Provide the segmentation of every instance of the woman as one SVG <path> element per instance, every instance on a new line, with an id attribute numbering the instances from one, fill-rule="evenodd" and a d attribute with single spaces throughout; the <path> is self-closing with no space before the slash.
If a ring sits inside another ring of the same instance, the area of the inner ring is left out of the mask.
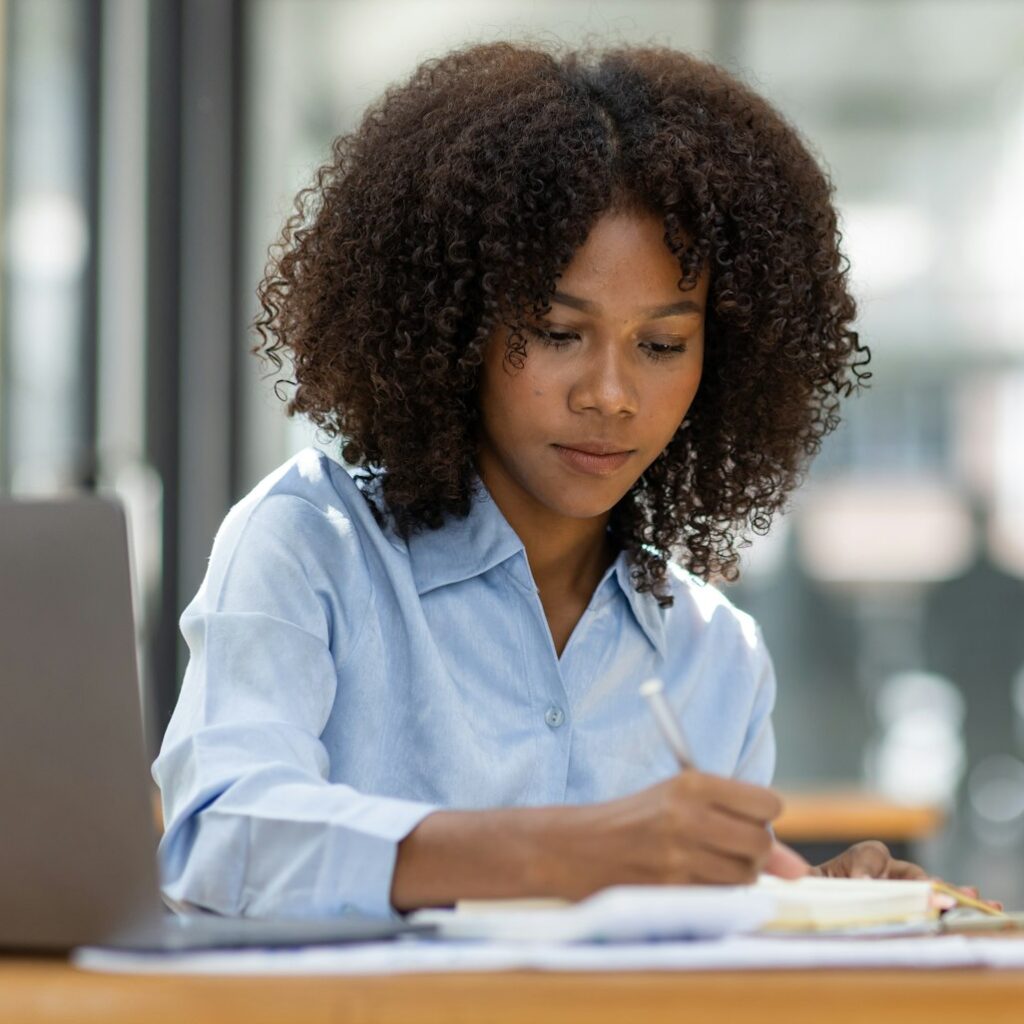
<path id="1" fill-rule="evenodd" d="M 372 107 L 302 194 L 260 288 L 262 353 L 293 362 L 296 390 L 288 405 L 337 439 L 354 477 L 328 456 L 307 450 L 272 474 L 230 512 L 217 536 L 205 582 L 181 620 L 192 658 L 154 773 L 163 793 L 167 829 L 160 849 L 169 899 L 223 913 L 279 916 L 401 911 L 472 897 L 587 894 L 612 883 L 744 883 L 763 870 L 798 876 L 809 867 L 770 837 L 781 803 L 772 790 L 774 673 L 757 625 L 706 582 L 733 575 L 746 531 L 765 532 L 825 435 L 836 426 L 838 400 L 859 387 L 870 354 L 857 338 L 828 182 L 792 128 L 767 103 L 718 68 L 669 49 L 625 49 L 583 56 L 494 43 L 429 61 Z M 661 678 L 700 771 L 678 772 L 636 690 L 648 676 Z M 921 868 L 892 860 L 882 844 L 862 844 L 818 871 L 921 878 Z"/>

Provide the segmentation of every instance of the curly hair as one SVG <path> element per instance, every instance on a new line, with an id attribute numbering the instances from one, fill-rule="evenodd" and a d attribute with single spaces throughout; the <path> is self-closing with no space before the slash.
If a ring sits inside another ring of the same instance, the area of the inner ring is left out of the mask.
<path id="1" fill-rule="evenodd" d="M 666 245 L 680 261 L 680 287 L 692 286 L 704 267 L 710 268 L 703 379 L 678 433 L 611 512 L 610 529 L 631 557 L 633 585 L 668 605 L 667 559 L 675 555 L 695 576 L 733 579 L 748 532 L 764 533 L 838 419 L 838 401 L 863 385 L 870 353 L 850 327 L 855 315 L 829 181 L 794 128 L 763 99 L 716 65 L 664 47 L 623 47 L 597 52 L 560 52 L 532 46 L 497 43 L 471 46 L 425 62 L 367 110 L 357 130 L 334 140 L 330 159 L 299 194 L 259 286 L 258 352 L 281 370 L 283 352 L 291 359 L 295 389 L 286 411 L 305 415 L 330 437 L 341 437 L 343 458 L 379 482 L 386 511 L 401 534 L 439 527 L 447 515 L 467 515 L 476 474 L 482 348 L 497 327 L 509 328 L 507 359 L 525 358 L 527 318 L 548 313 L 555 282 L 602 213 L 626 206 L 649 210 L 664 219 Z"/>

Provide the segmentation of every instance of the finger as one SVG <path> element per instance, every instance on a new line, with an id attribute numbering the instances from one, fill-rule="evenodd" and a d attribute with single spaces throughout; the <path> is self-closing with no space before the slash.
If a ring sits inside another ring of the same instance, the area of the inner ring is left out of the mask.
<path id="1" fill-rule="evenodd" d="M 873 839 L 863 843 L 857 843 L 837 858 L 846 869 L 846 877 L 852 879 L 885 879 L 892 857 L 886 844 Z"/>
<path id="2" fill-rule="evenodd" d="M 812 873 L 811 867 L 805 859 L 794 850 L 782 843 L 775 841 L 772 846 L 769 856 L 762 870 L 766 873 L 785 879 L 793 879 L 803 877 Z"/>
<path id="3" fill-rule="evenodd" d="M 761 825 L 767 824 L 779 816 L 782 810 L 782 801 L 775 792 L 767 788 L 713 775 L 701 775 L 701 791 L 708 801 L 723 810 Z"/>
<path id="4" fill-rule="evenodd" d="M 869 840 L 863 843 L 857 843 L 842 852 L 838 857 L 834 857 L 811 869 L 812 873 L 827 879 L 875 879 L 882 878 L 887 865 L 891 859 L 888 847 L 877 840 Z"/>
<path id="5" fill-rule="evenodd" d="M 750 861 L 700 847 L 692 847 L 687 852 L 683 872 L 685 876 L 680 880 L 713 885 L 748 885 L 756 881 L 757 873 L 755 867 Z"/>
<path id="6" fill-rule="evenodd" d="M 690 834 L 696 843 L 705 848 L 746 859 L 758 867 L 766 860 L 771 850 L 772 838 L 766 827 L 715 807 L 709 807 L 697 818 L 697 828 Z"/>
<path id="7" fill-rule="evenodd" d="M 930 877 L 926 871 L 915 863 L 901 860 L 891 859 L 887 867 L 886 872 L 882 877 L 901 880 L 926 880 Z"/>

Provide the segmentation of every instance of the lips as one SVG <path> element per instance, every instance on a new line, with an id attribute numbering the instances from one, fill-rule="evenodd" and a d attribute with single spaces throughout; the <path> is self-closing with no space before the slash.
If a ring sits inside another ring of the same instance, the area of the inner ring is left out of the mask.
<path id="1" fill-rule="evenodd" d="M 575 443 L 571 446 L 554 444 L 553 447 L 563 463 L 569 468 L 577 472 L 592 476 L 609 476 L 624 466 L 634 454 L 635 451 L 604 443 Z"/>
<path id="2" fill-rule="evenodd" d="M 586 443 L 575 443 L 567 445 L 556 445 L 556 447 L 562 447 L 572 450 L 594 455 L 606 455 L 625 454 L 630 452 L 630 449 L 620 446 L 599 442 L 590 442 Z"/>

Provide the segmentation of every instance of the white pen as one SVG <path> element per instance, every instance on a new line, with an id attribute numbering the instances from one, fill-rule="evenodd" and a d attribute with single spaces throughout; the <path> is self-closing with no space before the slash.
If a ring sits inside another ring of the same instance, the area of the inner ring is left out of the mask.
<path id="1" fill-rule="evenodd" d="M 659 729 L 675 757 L 681 770 L 696 769 L 686 741 L 681 728 L 673 714 L 665 696 L 663 682 L 658 678 L 651 678 L 641 684 L 639 692 L 647 700 Z"/>

